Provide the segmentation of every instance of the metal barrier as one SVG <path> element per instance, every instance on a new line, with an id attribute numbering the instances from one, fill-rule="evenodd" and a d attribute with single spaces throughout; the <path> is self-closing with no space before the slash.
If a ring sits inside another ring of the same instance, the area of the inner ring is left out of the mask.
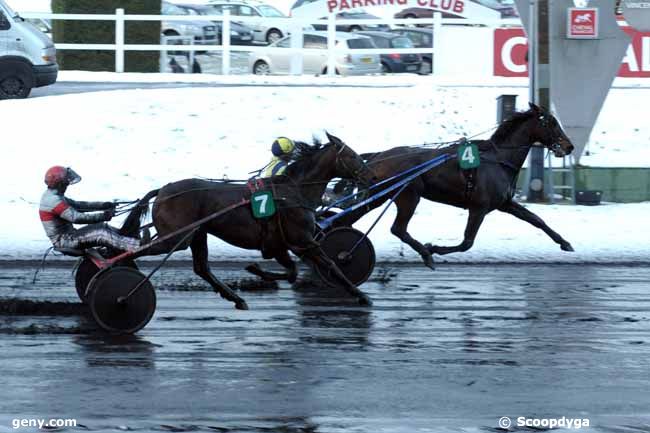
<path id="1" fill-rule="evenodd" d="M 194 21 L 198 19 L 209 21 L 222 21 L 222 45 L 203 45 L 191 44 L 174 47 L 174 51 L 184 51 L 193 52 L 198 51 L 219 52 L 223 53 L 222 74 L 226 75 L 230 74 L 230 54 L 234 51 L 254 52 L 258 51 L 292 53 L 291 74 L 299 76 L 302 72 L 302 58 L 305 53 L 319 53 L 323 50 L 303 48 L 304 27 L 313 24 L 325 24 L 323 19 L 291 18 L 264 18 L 237 16 L 236 21 L 244 24 L 269 21 L 289 26 L 292 37 L 291 47 L 283 48 L 260 46 L 231 46 L 230 24 L 233 19 L 227 8 L 222 15 L 208 16 L 126 15 L 123 9 L 116 9 L 115 14 L 74 14 L 28 13 L 23 14 L 24 18 L 59 20 L 115 21 L 115 44 L 76 44 L 60 43 L 55 45 L 58 50 L 104 50 L 115 51 L 115 72 L 124 72 L 124 57 L 126 51 L 160 51 L 164 53 L 170 48 L 165 44 L 125 44 L 125 21 Z M 432 19 L 373 19 L 363 20 L 362 24 L 367 25 L 385 24 L 392 25 L 431 25 L 433 43 L 431 48 L 375 49 L 354 49 L 355 54 L 413 54 L 432 53 L 432 72 L 437 71 L 442 52 L 441 35 L 443 21 L 441 13 L 435 13 Z M 350 52 L 349 48 L 336 46 L 336 25 L 360 24 L 359 20 L 351 19 L 337 19 L 332 13 L 326 20 L 328 40 L 327 48 L 328 60 L 327 75 L 336 74 L 335 65 L 336 56 Z M 478 21 L 463 19 L 445 19 L 444 24 L 504 26 L 504 20 Z"/>

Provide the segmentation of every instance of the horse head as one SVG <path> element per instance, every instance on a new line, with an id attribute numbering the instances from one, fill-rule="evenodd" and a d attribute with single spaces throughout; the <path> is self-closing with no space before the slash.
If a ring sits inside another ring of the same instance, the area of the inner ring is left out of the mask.
<path id="1" fill-rule="evenodd" d="M 351 179 L 363 186 L 369 186 L 378 180 L 375 173 L 367 166 L 362 157 L 353 150 L 339 138 L 326 132 L 326 136 L 336 152 L 335 171 L 335 177 L 347 179 Z"/>
<path id="2" fill-rule="evenodd" d="M 563 157 L 572 153 L 574 146 L 562 128 L 558 121 L 549 111 L 530 102 L 530 110 L 537 121 L 535 135 L 540 143 L 554 153 L 556 157 Z"/>

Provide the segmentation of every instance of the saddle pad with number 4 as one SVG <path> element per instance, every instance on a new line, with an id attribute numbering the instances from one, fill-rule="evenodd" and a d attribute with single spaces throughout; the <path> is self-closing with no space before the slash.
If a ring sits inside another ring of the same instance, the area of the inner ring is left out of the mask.
<path id="1" fill-rule="evenodd" d="M 460 168 L 463 170 L 471 169 L 479 167 L 480 163 L 480 157 L 478 147 L 475 143 L 467 141 L 460 144 L 458 148 L 458 152 L 457 156 L 458 158 Z"/>

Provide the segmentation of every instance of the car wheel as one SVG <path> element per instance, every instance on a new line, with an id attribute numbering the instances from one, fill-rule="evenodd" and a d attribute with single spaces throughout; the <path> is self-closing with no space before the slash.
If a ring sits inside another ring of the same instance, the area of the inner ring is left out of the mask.
<path id="1" fill-rule="evenodd" d="M 432 73 L 432 65 L 431 61 L 427 59 L 423 59 L 422 64 L 421 62 L 420 74 L 425 75 L 433 74 Z"/>
<path id="2" fill-rule="evenodd" d="M 391 68 L 386 64 L 382 62 L 381 65 L 381 71 L 383 74 L 390 73 L 392 72 Z"/>
<path id="3" fill-rule="evenodd" d="M 271 44 L 279 40 L 283 37 L 283 35 L 281 31 L 277 29 L 271 29 L 267 34 L 266 38 L 267 44 Z"/>
<path id="4" fill-rule="evenodd" d="M 269 75 L 270 73 L 270 66 L 265 62 L 260 60 L 255 63 L 253 69 L 253 73 L 256 75 Z"/>
<path id="5" fill-rule="evenodd" d="M 0 65 L 0 99 L 20 99 L 28 97 L 33 86 L 33 79 L 31 69 L 29 66 L 21 62 L 7 62 Z"/>
<path id="6" fill-rule="evenodd" d="M 360 26 L 358 26 L 354 25 L 349 28 L 350 33 L 351 32 L 357 32 L 362 30 Z"/>

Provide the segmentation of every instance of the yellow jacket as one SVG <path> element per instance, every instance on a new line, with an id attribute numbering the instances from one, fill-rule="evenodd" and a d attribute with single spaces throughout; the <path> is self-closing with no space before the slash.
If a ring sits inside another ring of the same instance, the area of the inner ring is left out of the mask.
<path id="1" fill-rule="evenodd" d="M 271 161 L 266 167 L 263 171 L 262 176 L 265 178 L 284 174 L 288 165 L 288 163 L 277 157 L 274 157 Z"/>

